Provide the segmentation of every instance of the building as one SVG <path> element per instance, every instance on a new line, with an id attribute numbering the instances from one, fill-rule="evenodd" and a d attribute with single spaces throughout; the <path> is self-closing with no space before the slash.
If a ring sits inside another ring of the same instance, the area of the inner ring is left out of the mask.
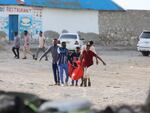
<path id="1" fill-rule="evenodd" d="M 34 39 L 38 35 L 39 31 L 54 31 L 60 33 L 64 30 L 68 30 L 70 32 L 78 32 L 78 31 L 86 33 L 92 33 L 99 34 L 99 11 L 122 11 L 123 9 L 112 1 L 113 0 L 1 0 L 0 3 L 0 33 L 1 37 L 4 37 L 8 40 L 13 40 L 13 32 L 17 31 L 21 34 L 24 30 L 28 30 L 31 34 Z"/>
<path id="2" fill-rule="evenodd" d="M 122 46 L 131 47 L 135 49 L 136 49 L 137 44 L 139 35 L 140 35 L 143 30 L 150 31 L 150 9 L 149 5 L 150 1 L 148 0 L 113 0 L 118 4 L 126 10 L 124 11 L 115 11 L 117 12 L 111 11 L 99 11 L 99 33 L 100 43 L 109 46 Z"/>

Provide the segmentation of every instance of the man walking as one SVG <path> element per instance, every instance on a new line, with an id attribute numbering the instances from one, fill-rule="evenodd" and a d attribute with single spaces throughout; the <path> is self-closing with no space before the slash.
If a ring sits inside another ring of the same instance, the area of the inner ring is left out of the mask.
<path id="1" fill-rule="evenodd" d="M 81 56 L 81 59 L 82 65 L 84 68 L 84 73 L 83 80 L 81 86 L 83 85 L 83 82 L 85 87 L 87 86 L 87 82 L 88 82 L 88 86 L 91 86 L 91 83 L 90 78 L 91 74 L 94 69 L 92 65 L 93 65 L 93 57 L 95 57 L 100 60 L 103 64 L 104 65 L 106 65 L 106 63 L 96 54 L 90 50 L 90 43 L 87 43 L 86 48 L 86 50 L 84 50 Z"/>
<path id="2" fill-rule="evenodd" d="M 39 46 L 36 52 L 35 59 L 36 60 L 37 60 L 39 52 L 41 51 L 45 52 L 45 38 L 42 31 L 40 31 L 39 36 Z M 48 59 L 46 54 L 45 57 L 46 62 Z"/>
<path id="3" fill-rule="evenodd" d="M 14 32 L 14 47 L 13 45 L 12 50 L 14 54 L 16 59 L 19 59 L 19 55 L 20 43 L 20 38 L 18 36 L 18 32 Z"/>
<path id="4" fill-rule="evenodd" d="M 94 43 L 91 39 L 91 41 L 88 41 L 88 43 L 90 47 L 90 51 L 91 51 L 96 54 L 97 54 L 96 51 L 95 46 L 94 48 Z M 86 45 L 83 45 L 81 51 L 81 55 L 85 49 L 86 51 Z M 95 56 L 96 64 L 100 63 L 98 61 L 98 60 L 97 56 L 96 58 Z M 81 87 L 83 84 L 83 78 L 82 76 L 81 81 L 82 81 L 80 85 Z"/>
<path id="5" fill-rule="evenodd" d="M 24 44 L 23 51 L 24 57 L 21 59 L 27 59 L 27 55 L 26 57 L 27 53 L 33 56 L 33 60 L 35 56 L 31 51 L 30 48 L 30 37 L 28 31 L 25 30 L 24 33 Z"/>
<path id="6" fill-rule="evenodd" d="M 50 52 L 52 55 L 52 66 L 54 77 L 54 79 L 55 85 L 59 85 L 60 83 L 59 74 L 57 62 L 58 60 L 58 51 L 57 53 L 58 48 L 57 41 L 58 43 L 57 39 L 53 39 L 53 45 L 48 48 L 44 54 L 40 57 L 40 62 L 44 56 L 45 56 Z"/>
<path id="7" fill-rule="evenodd" d="M 58 55 L 59 53 L 58 60 L 59 74 L 59 75 L 61 82 L 61 86 L 64 86 L 64 82 L 63 71 L 65 71 L 66 76 L 65 80 L 65 84 L 68 85 L 68 49 L 66 47 L 66 42 L 62 42 L 61 46 L 63 47 L 59 47 L 58 50 Z"/>

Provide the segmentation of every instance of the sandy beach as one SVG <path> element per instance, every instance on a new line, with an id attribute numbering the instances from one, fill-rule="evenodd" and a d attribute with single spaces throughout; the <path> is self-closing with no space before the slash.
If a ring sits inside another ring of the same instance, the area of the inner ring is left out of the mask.
<path id="1" fill-rule="evenodd" d="M 41 61 L 36 61 L 31 58 L 33 57 L 28 55 L 28 59 L 25 60 L 21 59 L 15 59 L 11 51 L 7 49 L 8 50 L 1 50 L 0 53 L 0 90 L 9 91 L 16 91 L 27 92 L 35 94 L 43 98 L 51 100 L 73 99 L 80 98 L 88 99 L 92 103 L 94 108 L 100 108 L 104 107 L 108 105 L 116 105 L 121 103 L 130 104 L 140 104 L 145 102 L 147 95 L 150 83 L 150 57 L 144 57 L 138 52 L 134 50 L 121 50 L 105 49 L 101 49 L 99 46 L 97 49 L 98 56 L 99 54 L 107 64 L 107 66 L 103 66 L 101 62 L 97 65 L 94 65 L 95 69 L 91 78 L 92 80 L 92 87 L 83 87 L 67 86 L 63 87 L 59 86 L 54 86 L 52 69 L 51 66 L 51 55 L 49 55 L 49 61 L 45 61 L 44 57 Z M 22 57 L 22 51 L 21 54 Z"/>

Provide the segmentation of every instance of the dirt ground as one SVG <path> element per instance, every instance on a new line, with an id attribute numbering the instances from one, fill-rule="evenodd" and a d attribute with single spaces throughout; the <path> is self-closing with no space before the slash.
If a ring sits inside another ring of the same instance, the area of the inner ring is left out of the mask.
<path id="1" fill-rule="evenodd" d="M 28 56 L 28 59 L 26 60 L 19 59 L 19 60 L 13 58 L 12 52 L 10 50 L 0 51 L 0 90 L 10 91 L 14 91 L 29 92 L 37 95 L 43 98 L 52 100 L 67 99 L 71 99 L 82 98 L 90 100 L 93 103 L 93 107 L 99 108 L 104 107 L 107 105 L 116 105 L 121 103 L 132 104 L 140 104 L 145 102 L 147 95 L 150 83 L 150 57 L 144 57 L 138 52 L 134 50 L 121 50 L 105 49 L 98 46 L 97 52 L 104 60 L 107 64 L 107 66 L 103 66 L 101 62 L 99 65 L 94 65 L 95 69 L 91 78 L 92 80 L 92 87 L 79 87 L 67 86 L 63 87 L 59 86 L 53 86 L 54 82 L 53 81 L 53 75 L 51 67 L 51 59 L 49 56 L 49 61 L 45 61 L 44 57 L 41 62 L 33 60 L 31 56 Z"/>

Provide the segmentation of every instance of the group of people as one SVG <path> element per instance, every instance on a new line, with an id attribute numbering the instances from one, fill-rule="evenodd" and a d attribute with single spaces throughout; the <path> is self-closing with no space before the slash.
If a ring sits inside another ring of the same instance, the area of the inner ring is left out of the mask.
<path id="1" fill-rule="evenodd" d="M 23 43 L 24 41 L 23 48 L 23 58 L 21 59 L 27 59 L 27 54 L 30 54 L 33 58 L 34 59 L 36 60 L 40 51 L 41 51 L 45 52 L 46 48 L 45 47 L 45 38 L 42 31 L 41 30 L 38 37 L 39 41 L 39 46 L 36 52 L 36 53 L 35 55 L 32 51 L 31 53 L 30 46 L 30 37 L 29 32 L 25 30 L 23 34 Z M 12 48 L 12 50 L 15 56 L 14 57 L 14 58 L 19 59 L 20 57 L 20 51 L 19 53 L 21 40 L 19 36 L 18 37 L 18 32 L 14 32 L 14 44 Z M 47 55 L 45 60 L 48 60 Z"/>
<path id="2" fill-rule="evenodd" d="M 82 68 L 83 66 L 84 74 L 82 78 L 81 77 L 81 82 L 80 86 L 85 86 L 83 87 L 91 86 L 91 82 L 90 77 L 92 73 L 93 69 L 92 64 L 93 66 L 93 57 L 97 58 L 96 59 L 96 64 L 100 63 L 97 61 L 100 60 L 105 66 L 106 64 L 96 53 L 95 49 L 93 45 L 93 41 L 89 41 L 86 45 L 81 48 L 78 46 L 74 52 L 72 54 L 66 47 L 66 42 L 62 42 L 60 47 L 56 44 L 58 43 L 57 39 L 54 39 L 53 41 L 53 45 L 48 48 L 45 53 L 41 56 L 39 60 L 41 61 L 43 57 L 47 55 L 50 52 L 52 55 L 52 65 L 53 73 L 54 77 L 55 85 L 62 85 L 60 86 L 68 85 L 69 76 L 68 69 L 68 62 L 70 62 L 75 69 L 77 65 L 76 63 L 79 59 L 81 62 Z M 73 79 L 71 82 L 72 87 L 74 85 L 78 86 L 78 80 L 74 81 Z M 62 72 L 65 72 L 65 76 L 64 78 L 64 73 Z M 75 84 L 74 83 L 75 81 Z"/>
<path id="3" fill-rule="evenodd" d="M 82 79 L 81 77 L 81 82 L 80 86 L 85 86 L 83 87 L 91 86 L 91 82 L 90 78 L 92 74 L 93 68 L 92 64 L 93 65 L 94 64 L 93 59 L 94 56 L 96 59 L 96 64 L 100 63 L 97 61 L 99 60 L 104 64 L 102 65 L 106 65 L 106 64 L 96 53 L 95 49 L 93 45 L 93 41 L 89 41 L 86 45 L 84 45 L 81 49 L 80 46 L 77 46 L 75 51 L 73 52 L 69 51 L 66 47 L 66 42 L 62 42 L 60 47 L 56 44 L 58 44 L 58 40 L 57 39 L 53 39 L 53 45 L 51 46 L 46 50 L 44 44 L 45 46 L 45 38 L 42 32 L 42 30 L 39 34 L 39 46 L 36 52 L 36 54 L 34 54 L 30 51 L 29 40 L 29 35 L 27 31 L 24 31 L 24 42 L 23 51 L 24 55 L 23 59 L 27 59 L 27 58 L 26 54 L 28 53 L 32 55 L 33 59 L 36 60 L 38 59 L 38 55 L 40 51 L 43 51 L 44 53 L 39 59 L 40 62 L 44 56 L 46 61 L 47 60 L 48 60 L 47 54 L 50 53 L 51 53 L 52 57 L 52 66 L 54 78 L 55 85 L 61 85 L 59 86 L 70 85 L 68 84 L 69 80 L 69 76 L 68 63 L 69 61 L 73 67 L 76 68 L 77 66 L 76 61 L 78 61 L 78 59 L 81 63 L 81 67 L 83 68 L 84 73 Z M 20 37 L 19 39 L 18 34 L 17 32 L 14 33 L 15 39 L 15 44 L 12 49 L 12 50 L 14 53 L 16 59 L 19 59 Z M 78 86 L 78 80 L 74 81 L 75 80 L 71 80 L 71 85 L 74 86 L 74 85 Z M 15 51 L 16 49 L 16 53 Z M 65 75 L 64 73 L 65 71 Z M 74 83 L 75 81 L 75 85 Z"/>

